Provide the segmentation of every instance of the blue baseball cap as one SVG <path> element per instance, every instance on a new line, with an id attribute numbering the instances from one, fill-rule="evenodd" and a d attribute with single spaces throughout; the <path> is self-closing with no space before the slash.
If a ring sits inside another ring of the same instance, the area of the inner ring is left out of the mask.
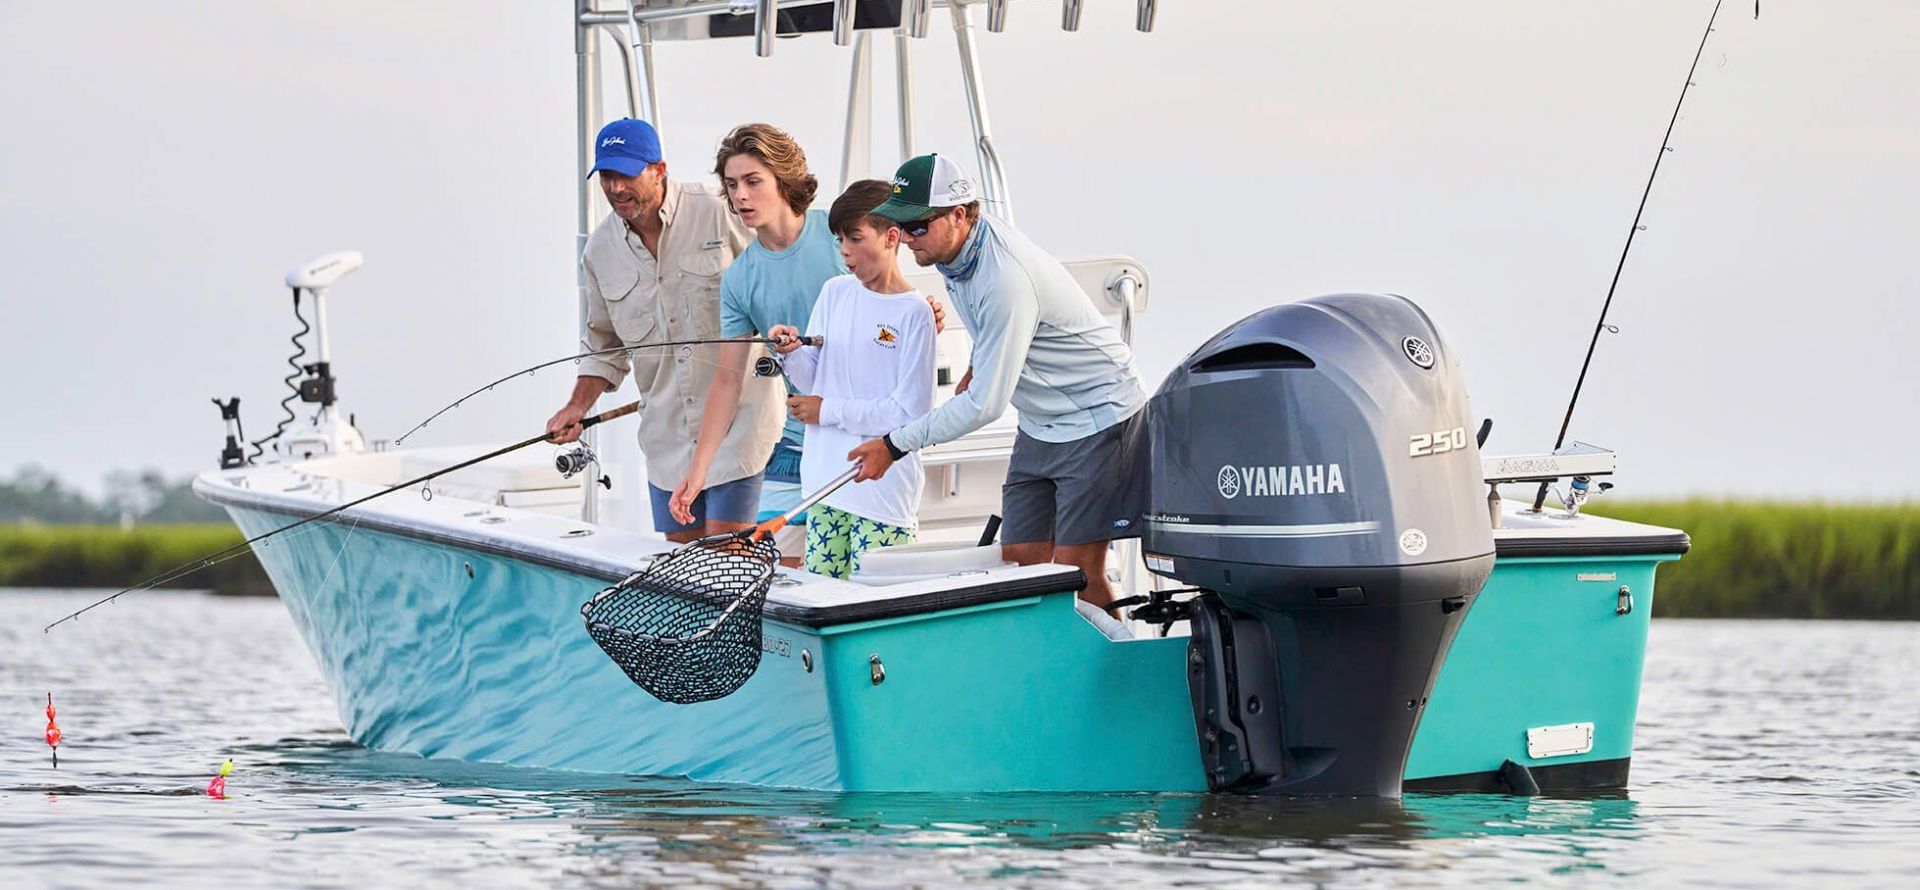
<path id="1" fill-rule="evenodd" d="M 594 172 L 608 170 L 627 176 L 637 176 L 648 166 L 660 162 L 663 157 L 658 135 L 653 126 L 639 119 L 624 118 L 605 125 L 599 132 L 596 142 Z"/>

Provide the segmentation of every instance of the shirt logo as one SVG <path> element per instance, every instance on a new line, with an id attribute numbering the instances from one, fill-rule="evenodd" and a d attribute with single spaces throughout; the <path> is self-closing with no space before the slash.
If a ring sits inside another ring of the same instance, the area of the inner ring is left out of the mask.
<path id="1" fill-rule="evenodd" d="M 702 249 L 710 250 L 719 248 L 723 245 L 723 241 L 718 239 L 707 241 L 702 243 Z"/>
<path id="2" fill-rule="evenodd" d="M 899 337 L 898 331 L 890 326 L 881 323 L 873 340 L 878 344 L 889 349 L 897 348 Z"/>
<path id="3" fill-rule="evenodd" d="M 617 144 L 624 145 L 626 142 L 623 137 L 611 136 L 603 140 L 601 144 L 602 148 Z"/>

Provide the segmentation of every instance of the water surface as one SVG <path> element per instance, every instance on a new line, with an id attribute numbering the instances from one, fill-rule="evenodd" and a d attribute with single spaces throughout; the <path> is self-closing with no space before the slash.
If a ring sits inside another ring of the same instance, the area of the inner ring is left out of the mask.
<path id="1" fill-rule="evenodd" d="M 135 595 L 43 636 L 40 626 L 88 601 L 86 593 L 0 591 L 0 838 L 0 870 L 9 886 L 96 886 L 135 880 L 143 885 L 536 887 L 670 885 L 809 887 L 987 886 L 1108 887 L 1119 883 L 1235 887 L 1298 881 L 1333 887 L 1477 885 L 1491 880 L 1573 884 L 1914 886 L 1920 863 L 1920 624 L 1659 620 L 1653 626 L 1631 791 L 1612 797 L 1522 799 L 1490 795 L 1410 795 L 1403 803 L 1297 802 L 1202 794 L 835 795 L 427 760 L 360 749 L 343 736 L 328 691 L 278 601 L 160 592 Z M 53 691 L 66 737 L 56 771 L 42 739 L 46 691 Z M 237 763 L 224 801 L 206 796 L 207 781 L 225 757 Z"/>

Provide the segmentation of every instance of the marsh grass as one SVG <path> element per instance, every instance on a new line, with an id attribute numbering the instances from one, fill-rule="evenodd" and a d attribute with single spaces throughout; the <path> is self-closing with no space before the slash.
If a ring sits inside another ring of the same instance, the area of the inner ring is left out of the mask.
<path id="1" fill-rule="evenodd" d="M 1588 511 L 1616 518 L 1682 529 L 1690 535 L 1693 549 L 1681 560 L 1659 567 L 1654 613 L 1655 617 L 1714 617 L 1920 619 L 1920 503 L 1865 505 L 1691 499 L 1672 501 L 1618 501 L 1590 505 Z"/>
<path id="2" fill-rule="evenodd" d="M 137 584 L 164 571 L 241 542 L 244 538 L 236 527 L 225 523 L 144 525 L 125 530 L 112 526 L 78 525 L 0 525 L 0 587 L 70 587 L 119 588 Z M 211 590 L 223 594 L 273 594 L 272 586 L 256 558 L 249 552 L 185 576 L 165 587 Z"/>

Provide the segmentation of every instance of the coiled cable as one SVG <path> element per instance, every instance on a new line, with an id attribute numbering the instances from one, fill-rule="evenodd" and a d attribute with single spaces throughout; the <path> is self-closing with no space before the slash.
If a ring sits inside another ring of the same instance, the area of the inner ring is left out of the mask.
<path id="1" fill-rule="evenodd" d="M 287 360 L 293 370 L 282 380 L 291 393 L 279 403 L 285 415 L 270 434 L 249 443 L 254 450 L 248 458 L 249 463 L 263 455 L 266 444 L 280 437 L 287 426 L 298 418 L 290 404 L 301 397 L 300 389 L 296 381 L 307 372 L 299 361 L 306 355 L 306 347 L 301 339 L 311 331 L 311 327 L 300 311 L 299 288 L 293 288 L 294 315 L 300 324 L 300 329 L 289 339 L 295 351 Z"/>

